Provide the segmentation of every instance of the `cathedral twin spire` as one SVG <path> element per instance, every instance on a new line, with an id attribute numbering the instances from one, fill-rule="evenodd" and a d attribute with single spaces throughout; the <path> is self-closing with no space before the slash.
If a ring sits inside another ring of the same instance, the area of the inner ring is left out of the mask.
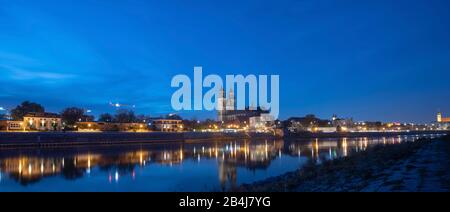
<path id="1" fill-rule="evenodd" d="M 235 97 L 233 89 L 230 89 L 230 91 L 227 99 L 226 95 L 225 97 L 225 92 L 223 88 L 222 88 L 219 95 L 218 102 L 218 110 L 235 110 L 236 106 L 235 101 Z"/>

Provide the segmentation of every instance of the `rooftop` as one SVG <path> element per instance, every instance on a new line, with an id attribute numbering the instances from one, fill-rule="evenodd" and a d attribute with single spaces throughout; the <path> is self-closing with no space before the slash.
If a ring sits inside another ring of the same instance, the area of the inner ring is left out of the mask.
<path id="1" fill-rule="evenodd" d="M 37 117 L 54 118 L 60 118 L 62 117 L 58 114 L 54 113 L 49 113 L 43 112 L 45 113 L 34 112 L 30 112 L 32 113 L 28 113 L 23 117 Z"/>

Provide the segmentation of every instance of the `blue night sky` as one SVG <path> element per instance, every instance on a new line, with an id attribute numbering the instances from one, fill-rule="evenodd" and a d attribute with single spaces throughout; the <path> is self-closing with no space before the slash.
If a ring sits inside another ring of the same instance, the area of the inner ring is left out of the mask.
<path id="1" fill-rule="evenodd" d="M 170 99 L 174 89 L 170 87 L 171 78 L 177 74 L 193 74 L 193 66 L 203 66 L 204 74 L 280 74 L 280 116 L 284 118 L 312 113 L 328 119 L 333 113 L 358 120 L 407 121 L 432 122 L 438 109 L 450 116 L 450 5 L 450 0 L 360 0 L 234 1 L 191 1 L 97 0 L 93 1 L 75 0 L 0 0 L 0 106 L 12 108 L 25 99 L 43 104 L 48 111 L 58 112 L 69 106 L 77 106 L 91 109 L 94 114 L 115 111 L 109 105 L 109 101 L 136 105 L 136 112 L 155 116 L 171 112 Z M 216 117 L 214 112 L 182 112 L 181 116 L 201 118 Z"/>

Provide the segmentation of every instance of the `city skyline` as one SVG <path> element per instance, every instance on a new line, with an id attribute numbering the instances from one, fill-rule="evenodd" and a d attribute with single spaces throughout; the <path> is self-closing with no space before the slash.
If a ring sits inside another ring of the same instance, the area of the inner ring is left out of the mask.
<path id="1" fill-rule="evenodd" d="M 217 74 L 223 76 L 227 74 L 280 74 L 280 119 L 315 113 L 318 117 L 330 117 L 334 114 L 359 120 L 414 122 L 425 123 L 435 121 L 436 113 L 450 114 L 450 84 L 446 81 L 450 76 L 450 53 L 448 1 L 367 1 L 363 2 L 345 1 L 329 1 L 325 4 L 309 1 L 287 1 L 272 3 L 256 1 L 224 3 L 212 3 L 205 1 L 190 3 L 176 0 L 177 6 L 167 3 L 149 1 L 123 4 L 109 1 L 83 2 L 73 5 L 68 1 L 54 2 L 45 0 L 38 3 L 22 1 L 0 2 L 0 107 L 11 109 L 26 100 L 43 104 L 48 111 L 60 112 L 67 107 L 76 106 L 91 110 L 97 116 L 104 112 L 115 113 L 111 103 L 132 105 L 137 114 L 161 115 L 174 112 L 170 106 L 170 96 L 175 89 L 170 87 L 170 80 L 177 74 L 191 74 L 194 66 L 202 66 L 205 74 Z M 216 112 L 180 112 L 184 118 L 215 118 Z"/>

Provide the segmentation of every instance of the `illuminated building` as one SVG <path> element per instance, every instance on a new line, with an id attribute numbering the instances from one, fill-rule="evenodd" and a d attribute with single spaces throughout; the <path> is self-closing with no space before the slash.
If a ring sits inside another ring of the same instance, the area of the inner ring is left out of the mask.
<path id="1" fill-rule="evenodd" d="M 323 120 L 318 118 L 314 115 L 313 114 L 309 114 L 304 117 L 292 117 L 285 121 L 285 125 L 290 133 L 310 132 L 323 132 L 336 131 L 336 127 L 332 125 L 331 121 L 329 120 Z"/>
<path id="2" fill-rule="evenodd" d="M 440 123 L 450 123 L 450 117 L 442 117 L 442 113 L 440 112 L 438 112 L 437 115 L 437 122 Z"/>
<path id="3" fill-rule="evenodd" d="M 0 130 L 13 131 L 17 131 L 24 130 L 24 126 L 22 121 L 18 121 L 4 120 L 0 120 Z"/>
<path id="4" fill-rule="evenodd" d="M 148 131 L 148 128 L 146 124 L 142 123 L 121 123 L 101 122 L 77 122 L 76 126 L 77 126 L 78 131 L 113 131 L 134 132 L 144 132 Z"/>
<path id="5" fill-rule="evenodd" d="M 4 120 L 0 120 L 0 130 L 13 131 L 57 131 L 61 130 L 61 118 L 58 114 L 50 113 L 29 113 L 24 116 L 23 121 Z"/>
<path id="6" fill-rule="evenodd" d="M 100 125 L 101 122 L 77 122 L 76 125 L 79 131 L 94 131 L 101 130 Z M 108 131 L 105 129 L 101 131 Z"/>
<path id="7" fill-rule="evenodd" d="M 155 130 L 165 132 L 178 132 L 183 131 L 183 129 L 182 120 L 172 119 L 156 119 L 152 121 L 152 124 Z"/>
<path id="8" fill-rule="evenodd" d="M 274 123 L 275 120 L 274 119 L 270 114 L 261 114 L 260 116 L 252 117 L 249 118 L 249 125 L 250 129 L 259 132 L 265 132 L 269 129 L 272 129 L 272 127 Z"/>
<path id="9" fill-rule="evenodd" d="M 337 132 L 336 131 L 336 127 L 332 126 L 325 126 L 323 127 L 312 127 L 308 128 L 308 131 L 313 132 L 331 133 Z"/>
<path id="10" fill-rule="evenodd" d="M 236 105 L 234 91 L 231 89 L 228 98 L 226 98 L 224 90 L 222 88 L 219 95 L 217 104 L 218 117 L 218 121 L 223 122 L 235 122 L 248 123 L 251 117 L 257 117 L 270 112 L 268 110 L 264 110 L 259 107 L 247 107 L 243 110 L 237 110 Z"/>
<path id="11" fill-rule="evenodd" d="M 48 131 L 57 131 L 61 130 L 61 118 L 58 114 L 52 113 L 29 113 L 24 116 L 23 124 L 25 125 L 25 129 L 27 130 Z"/>
<path id="12" fill-rule="evenodd" d="M 450 129 L 450 117 L 442 117 L 442 113 L 440 112 L 438 112 L 437 115 L 437 128 L 440 130 L 446 130 Z"/>
<path id="13" fill-rule="evenodd" d="M 334 114 L 332 121 L 332 125 L 337 128 L 337 131 L 350 131 L 354 127 L 354 123 L 352 118 L 337 118 L 336 114 L 335 116 Z"/>

